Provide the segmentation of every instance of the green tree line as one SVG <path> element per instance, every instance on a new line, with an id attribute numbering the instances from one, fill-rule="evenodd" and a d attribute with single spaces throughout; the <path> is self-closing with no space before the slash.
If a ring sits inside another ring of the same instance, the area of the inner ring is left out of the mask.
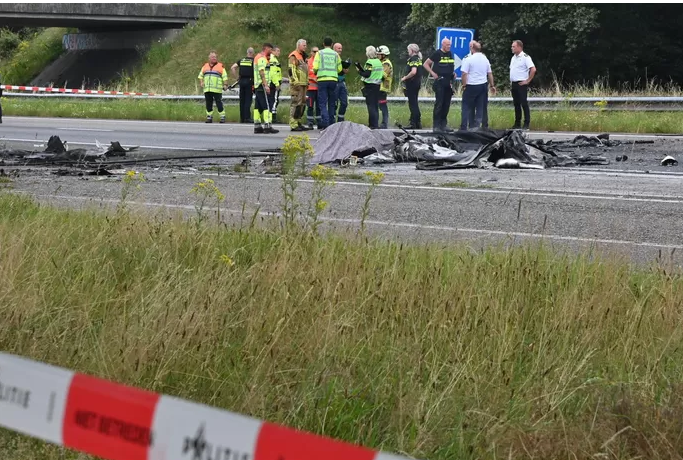
<path id="1" fill-rule="evenodd" d="M 611 87 L 628 87 L 639 89 L 653 82 L 683 84 L 683 34 L 679 29 L 683 19 L 683 6 L 676 4 L 487 4 L 386 4 L 370 3 L 361 8 L 343 4 L 334 7 L 338 14 L 354 18 L 370 18 L 382 31 L 388 41 L 420 44 L 424 55 L 434 49 L 437 27 L 475 28 L 475 39 L 481 41 L 499 82 L 507 82 L 511 40 L 520 38 L 525 44 L 525 49 L 533 58 L 538 70 L 536 85 L 549 86 L 557 81 L 567 84 L 601 80 Z M 397 58 L 405 57 L 405 47 L 392 57 Z"/>

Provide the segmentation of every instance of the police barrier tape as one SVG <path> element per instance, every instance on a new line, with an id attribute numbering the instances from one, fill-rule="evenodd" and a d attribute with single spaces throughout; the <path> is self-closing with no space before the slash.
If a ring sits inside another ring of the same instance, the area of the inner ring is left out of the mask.
<path id="1" fill-rule="evenodd" d="M 381 452 L 280 426 L 249 417 L 191 402 L 130 387 L 8 354 L 0 353 L 0 426 L 46 441 L 110 460 L 403 460 L 407 458 Z"/>
<path id="2" fill-rule="evenodd" d="M 125 98 L 171 100 L 190 100 L 205 101 L 204 95 L 163 95 L 152 93 L 109 91 L 57 88 L 28 86 L 0 85 L 0 89 L 19 92 L 10 92 L 2 95 L 9 97 L 75 98 L 89 98 L 108 99 Z M 531 103 L 587 103 L 606 102 L 610 104 L 683 104 L 683 97 L 631 96 L 591 97 L 544 97 L 530 96 L 527 100 Z M 513 102 L 512 97 L 489 97 L 488 102 Z M 390 102 L 408 102 L 407 97 L 391 96 L 386 99 Z M 365 98 L 360 96 L 348 96 L 349 102 L 365 102 Z M 240 96 L 223 93 L 223 99 L 238 101 Z M 435 102 L 435 97 L 418 97 L 418 102 Z M 289 101 L 292 97 L 282 95 L 278 100 Z M 456 104 L 460 103 L 458 98 L 454 97 L 451 103 Z"/>

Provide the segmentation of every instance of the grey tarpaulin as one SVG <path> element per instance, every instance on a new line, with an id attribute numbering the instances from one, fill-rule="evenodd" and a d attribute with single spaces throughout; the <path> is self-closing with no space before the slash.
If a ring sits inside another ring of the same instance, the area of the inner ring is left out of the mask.
<path id="1" fill-rule="evenodd" d="M 323 164 L 343 161 L 353 155 L 364 157 L 372 153 L 388 152 L 390 156 L 394 146 L 395 134 L 389 130 L 371 130 L 366 126 L 351 122 L 334 123 L 326 129 L 317 141 L 313 144 L 314 154 L 311 162 L 315 164 Z"/>

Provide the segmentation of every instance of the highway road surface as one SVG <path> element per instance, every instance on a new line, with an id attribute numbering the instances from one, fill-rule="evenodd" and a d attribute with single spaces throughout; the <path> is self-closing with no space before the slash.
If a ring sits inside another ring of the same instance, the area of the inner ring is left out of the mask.
<path id="1" fill-rule="evenodd" d="M 560 250 L 589 250 L 611 256 L 625 257 L 635 262 L 646 263 L 658 260 L 680 264 L 683 260 L 683 166 L 668 168 L 647 166 L 652 158 L 681 150 L 681 138 L 674 136 L 623 135 L 612 139 L 655 139 L 657 143 L 629 149 L 630 159 L 626 164 L 593 167 L 538 170 L 505 170 L 489 169 L 434 171 L 419 171 L 411 164 L 366 168 L 345 168 L 328 195 L 329 211 L 324 214 L 326 223 L 336 228 L 358 228 L 361 204 L 369 185 L 351 177 L 369 170 L 386 172 L 386 180 L 375 192 L 367 228 L 376 236 L 434 243 L 463 242 L 477 248 L 489 245 L 541 241 Z M 7 142 L 30 143 L 57 134 L 72 145 L 117 140 L 126 145 L 139 145 L 165 152 L 177 149 L 236 150 L 277 148 L 289 132 L 286 127 L 277 135 L 253 135 L 248 125 L 50 119 L 6 117 L 0 128 L 0 134 Z M 241 158 L 143 164 L 135 168 L 148 178 L 133 205 L 164 211 L 194 213 L 194 202 L 189 190 L 197 181 L 210 176 L 227 197 L 227 218 L 234 224 L 256 212 L 265 217 L 280 211 L 281 178 L 263 172 L 240 174 L 229 171 Z M 13 184 L 15 191 L 32 195 L 42 201 L 70 207 L 114 206 L 118 202 L 121 186 L 120 177 L 57 176 L 52 167 L 16 167 L 18 175 Z M 299 190 L 299 200 L 306 203 L 310 197 L 311 180 L 301 179 Z M 576 133 L 530 133 L 534 137 L 572 138 Z M 624 152 L 617 150 L 604 154 L 609 157 Z"/>

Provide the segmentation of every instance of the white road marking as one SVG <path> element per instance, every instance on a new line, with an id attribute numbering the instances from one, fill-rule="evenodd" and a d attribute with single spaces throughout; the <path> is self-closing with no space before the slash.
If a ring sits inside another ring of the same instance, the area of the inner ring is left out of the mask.
<path id="1" fill-rule="evenodd" d="M 528 238 L 587 243 L 598 243 L 616 245 L 628 245 L 640 247 L 683 250 L 683 245 L 670 244 L 599 238 L 591 238 L 551 234 L 540 234 L 525 232 L 504 231 L 496 230 L 448 226 L 416 224 L 405 222 L 382 221 L 376 220 L 366 220 L 365 225 L 371 225 L 398 228 L 425 230 L 433 230 L 457 233 L 467 233 L 487 235 Z M 120 200 L 79 196 L 47 195 L 32 195 L 37 198 L 47 198 L 67 200 L 75 200 L 111 203 L 116 205 Z M 171 204 L 155 202 L 128 201 L 129 204 L 141 206 L 191 210 L 197 210 L 194 205 Z M 327 217 L 320 217 L 321 222 L 360 224 L 360 219 L 351 219 Z M 243 209 L 222 209 L 221 213 L 242 214 Z M 262 216 L 276 216 L 280 213 L 260 211 L 256 214 Z M 217 207 L 204 208 L 208 211 L 216 211 Z M 254 215 L 250 211 L 247 215 Z M 29 192 L 20 192 L 29 195 Z"/>
<path id="2" fill-rule="evenodd" d="M 115 130 L 101 129 L 81 128 L 56 128 L 57 130 L 74 131 L 86 131 L 105 132 L 112 132 Z"/>

